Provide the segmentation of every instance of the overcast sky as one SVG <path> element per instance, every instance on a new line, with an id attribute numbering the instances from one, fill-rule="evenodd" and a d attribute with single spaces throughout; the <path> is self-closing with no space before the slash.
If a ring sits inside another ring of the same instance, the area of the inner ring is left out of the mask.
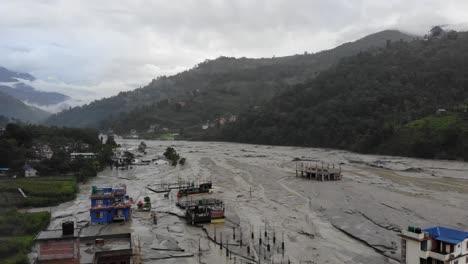
<path id="1" fill-rule="evenodd" d="M 424 34 L 432 25 L 447 24 L 463 27 L 468 21 L 468 0 L 321 0 L 265 0 L 261 1 L 249 0 L 194 0 L 190 1 L 176 0 L 149 1 L 139 0 L 118 1 L 90 0 L 0 0 L 0 64 L 13 70 L 31 73 L 40 79 L 34 85 L 47 90 L 61 90 L 66 94 L 79 96 L 84 90 L 87 98 L 96 98 L 143 86 L 156 76 L 173 74 L 192 67 L 203 60 L 216 58 L 221 55 L 240 57 L 268 57 L 320 51 L 384 29 L 397 29 L 413 33 Z"/>

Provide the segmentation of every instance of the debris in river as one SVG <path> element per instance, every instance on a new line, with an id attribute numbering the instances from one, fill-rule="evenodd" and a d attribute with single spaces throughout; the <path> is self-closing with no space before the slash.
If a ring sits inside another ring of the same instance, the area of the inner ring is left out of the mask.
<path id="1" fill-rule="evenodd" d="M 335 168 L 335 165 L 330 166 L 330 164 L 324 165 L 323 161 L 320 166 L 316 162 L 315 164 L 300 162 L 301 163 L 296 162 L 296 178 L 298 176 L 319 181 L 331 181 L 342 180 L 341 167 L 340 165 L 339 168 Z"/>

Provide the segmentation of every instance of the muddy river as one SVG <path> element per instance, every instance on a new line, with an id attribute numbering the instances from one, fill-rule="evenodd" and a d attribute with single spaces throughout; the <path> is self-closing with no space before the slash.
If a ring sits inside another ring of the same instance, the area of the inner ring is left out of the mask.
<path id="1" fill-rule="evenodd" d="M 141 255 L 144 263 L 259 263 L 305 263 L 396 263 L 400 256 L 400 230 L 409 225 L 424 227 L 439 225 L 468 230 L 468 164 L 461 162 L 424 160 L 398 157 L 363 155 L 340 150 L 252 145 L 210 142 L 158 141 L 144 141 L 148 145 L 146 159 L 162 154 L 167 146 L 173 146 L 179 154 L 187 159 L 187 163 L 179 168 L 166 165 L 135 166 L 132 170 L 115 170 L 107 169 L 85 184 L 80 185 L 80 192 L 75 200 L 51 208 L 52 220 L 49 229 L 59 228 L 64 220 L 74 220 L 78 226 L 89 226 L 90 186 L 109 186 L 126 183 L 128 193 L 135 201 L 142 200 L 145 195 L 152 199 L 152 209 L 158 213 L 158 223 L 154 225 L 148 213 L 134 210 L 132 219 L 129 223 L 92 226 L 96 233 L 117 232 L 133 232 L 134 245 L 141 244 Z M 163 182 L 173 182 L 178 180 L 204 181 L 211 180 L 214 185 L 212 196 L 222 199 L 226 205 L 226 222 L 221 224 L 209 224 L 196 227 L 187 225 L 181 217 L 184 213 L 175 206 L 176 196 L 174 190 L 169 197 L 149 191 L 146 186 Z M 305 159 L 312 163 L 328 163 L 342 166 L 343 176 L 341 181 L 321 182 L 295 177 L 295 158 Z M 118 140 L 123 148 L 136 148 L 141 140 Z M 230 252 L 229 257 L 213 240 L 219 242 L 221 235 Z M 284 252 L 280 245 L 284 241 Z M 263 243 L 258 244 L 260 235 Z"/>

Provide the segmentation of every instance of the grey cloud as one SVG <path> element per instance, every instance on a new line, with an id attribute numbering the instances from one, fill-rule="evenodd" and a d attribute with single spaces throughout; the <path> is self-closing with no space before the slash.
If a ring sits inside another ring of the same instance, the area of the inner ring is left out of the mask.
<path id="1" fill-rule="evenodd" d="M 59 89 L 59 84 L 63 85 L 64 92 L 72 86 L 74 90 L 93 91 L 100 89 L 96 97 L 115 94 L 120 90 L 127 90 L 145 84 L 158 75 L 172 74 L 192 67 L 200 61 L 215 58 L 221 55 L 229 56 L 268 57 L 301 53 L 305 51 L 314 52 L 332 47 L 377 31 L 392 28 L 423 35 L 433 24 L 462 24 L 468 21 L 468 0 L 416 0 L 412 1 L 398 0 L 375 1 L 371 0 L 330 0 L 326 1 L 310 0 L 197 0 L 175 1 L 159 0 L 117 1 L 24 0 L 20 1 L 3 1 L 0 10 L 0 34 L 2 38 L 0 49 L 1 65 L 20 71 L 30 72 L 45 82 L 50 79 L 55 81 L 49 85 L 41 83 L 40 87 L 53 87 Z M 11 49 L 18 46 L 24 51 Z"/>

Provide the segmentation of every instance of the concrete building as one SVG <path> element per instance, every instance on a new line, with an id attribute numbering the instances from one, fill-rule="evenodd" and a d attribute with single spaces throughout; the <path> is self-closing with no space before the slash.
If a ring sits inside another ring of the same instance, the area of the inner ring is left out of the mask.
<path id="1" fill-rule="evenodd" d="M 433 227 L 421 230 L 420 228 L 408 227 L 408 229 L 402 231 L 401 238 L 401 263 L 408 264 L 468 264 L 468 232 L 461 231 L 439 226 Z"/>
<path id="2" fill-rule="evenodd" d="M 86 159 L 91 159 L 96 157 L 97 156 L 93 153 L 80 153 L 74 152 L 70 154 L 72 160 L 73 160 L 79 157 Z"/>
<path id="3" fill-rule="evenodd" d="M 79 229 L 74 229 L 74 222 L 64 222 L 61 230 L 45 230 L 40 232 L 35 239 L 38 249 L 37 264 L 76 264 L 80 263 L 80 256 Z"/>
<path id="4" fill-rule="evenodd" d="M 80 264 L 130 264 L 134 262 L 132 260 L 133 256 L 133 250 L 131 234 L 129 233 L 123 233 L 103 235 L 86 235 L 85 229 L 80 236 Z"/>
<path id="5" fill-rule="evenodd" d="M 29 165 L 25 165 L 24 168 L 24 173 L 25 177 L 34 177 L 38 176 L 37 172 L 38 171 L 34 169 L 34 168 Z"/>
<path id="6" fill-rule="evenodd" d="M 37 257 L 34 263 L 41 264 L 109 264 L 113 263 L 120 264 L 132 264 L 133 249 L 131 233 L 122 233 L 106 232 L 106 234 L 97 234 L 99 230 L 94 229 L 90 227 L 75 230 L 73 222 L 64 222 L 61 230 L 45 230 L 39 233 L 35 239 L 36 245 Z"/>
<path id="7" fill-rule="evenodd" d="M 92 189 L 92 193 L 90 197 L 91 203 L 90 214 L 92 223 L 97 223 L 106 224 L 115 221 L 126 221 L 130 219 L 131 215 L 131 202 L 129 197 L 126 193 L 126 187 L 115 188 L 107 187 L 99 188 L 93 185 Z"/>

